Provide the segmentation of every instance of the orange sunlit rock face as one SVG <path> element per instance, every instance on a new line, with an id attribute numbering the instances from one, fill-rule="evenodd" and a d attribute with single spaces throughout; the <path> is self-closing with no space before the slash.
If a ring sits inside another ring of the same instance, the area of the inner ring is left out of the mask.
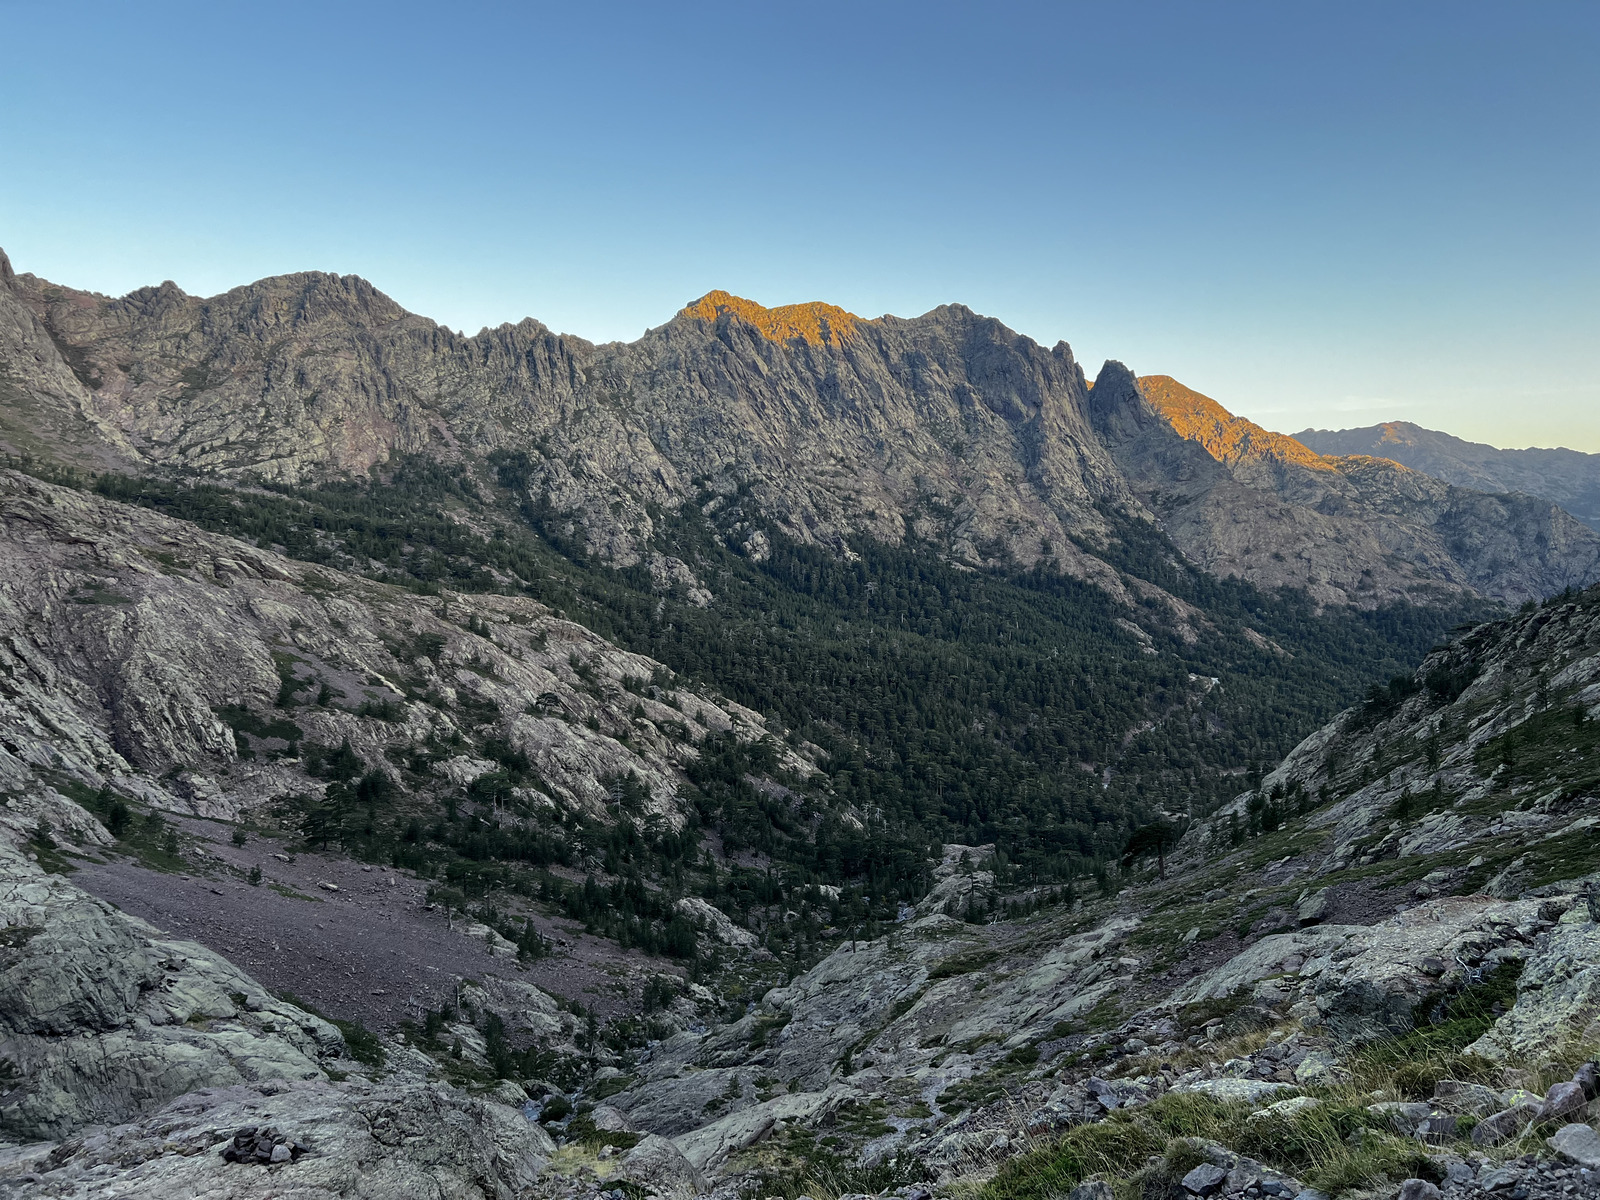
<path id="1" fill-rule="evenodd" d="M 1233 415 L 1215 401 L 1165 375 L 1139 376 L 1139 384 L 1147 399 L 1183 437 L 1199 442 L 1216 459 L 1230 466 L 1246 459 L 1271 458 L 1319 470 L 1335 470 L 1333 461 L 1315 453 L 1293 438 L 1267 430 L 1244 418 Z"/>
<path id="2" fill-rule="evenodd" d="M 862 319 L 834 305 L 818 302 L 789 305 L 768 309 L 752 301 L 719 290 L 714 291 L 685 307 L 680 315 L 714 322 L 722 312 L 731 312 L 757 329 L 770 340 L 782 342 L 798 339 L 813 345 L 835 345 L 854 338 Z"/>

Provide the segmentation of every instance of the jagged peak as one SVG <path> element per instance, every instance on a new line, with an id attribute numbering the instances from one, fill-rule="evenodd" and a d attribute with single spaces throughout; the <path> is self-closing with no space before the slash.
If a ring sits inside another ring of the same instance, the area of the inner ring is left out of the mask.
<path id="1" fill-rule="evenodd" d="M 767 308 L 755 302 L 721 290 L 714 290 L 683 308 L 678 316 L 714 322 L 724 312 L 731 313 L 754 327 L 771 341 L 784 342 L 799 339 L 811 345 L 832 345 L 853 339 L 864 320 L 838 306 L 818 301 Z"/>
<path id="2" fill-rule="evenodd" d="M 1150 375 L 1137 378 L 1140 388 L 1148 403 L 1167 420 L 1181 436 L 1199 443 L 1218 461 L 1231 465 L 1242 460 L 1268 458 L 1317 470 L 1336 470 L 1335 460 L 1319 455 L 1291 437 L 1270 431 L 1245 418 L 1234 415 L 1217 402 L 1165 375 Z"/>

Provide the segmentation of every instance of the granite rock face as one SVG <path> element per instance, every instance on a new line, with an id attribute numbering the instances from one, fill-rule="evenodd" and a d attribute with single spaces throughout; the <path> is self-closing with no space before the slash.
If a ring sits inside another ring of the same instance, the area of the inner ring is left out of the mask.
<path id="1" fill-rule="evenodd" d="M 555 1147 L 547 1133 L 512 1109 L 444 1087 L 419 1084 L 373 1085 L 362 1082 L 336 1084 L 325 1081 L 213 1087 L 192 1093 L 137 1121 L 67 1139 L 26 1164 L 32 1171 L 7 1181 L 22 1192 L 78 1200 L 146 1200 L 155 1196 L 207 1200 L 260 1200 L 291 1195 L 304 1200 L 409 1200 L 424 1196 L 460 1200 L 513 1200 L 534 1185 Z M 239 1127 L 273 1127 L 308 1150 L 269 1165 L 236 1164 L 222 1157 Z"/>
<path id="2" fill-rule="evenodd" d="M 406 311 L 361 278 L 313 273 L 274 277 L 203 300 L 166 283 L 111 299 L 14 273 L 0 255 L 0 358 L 13 417 L 0 424 L 0 443 L 81 465 L 195 469 L 225 477 L 304 481 L 364 472 L 412 453 L 481 465 L 489 454 L 552 524 L 603 562 L 644 564 L 667 585 L 706 597 L 704 585 L 649 545 L 662 515 L 696 503 L 739 512 L 734 538 L 756 560 L 768 553 L 766 522 L 793 538 L 848 554 L 851 536 L 895 543 L 914 535 L 968 565 L 1049 564 L 1120 594 L 1123 581 L 1091 548 L 1108 537 L 1107 507 L 1158 521 L 1196 565 L 1266 585 L 1305 587 L 1321 602 L 1372 607 L 1400 597 L 1427 602 L 1477 594 L 1516 601 L 1600 578 L 1600 537 L 1545 501 L 1467 491 L 1375 458 L 1324 459 L 1158 376 L 1142 381 L 1109 362 L 1092 389 L 1065 342 L 1048 349 L 958 304 L 912 318 L 862 319 L 829 305 L 764 306 L 713 292 L 632 343 L 596 346 L 527 320 L 466 337 Z"/>
<path id="3" fill-rule="evenodd" d="M 1455 486 L 1381 458 L 1320 456 L 1294 440 L 1256 426 L 1167 377 L 1136 378 L 1119 363 L 1104 367 L 1089 398 L 1091 418 L 1138 496 L 1189 559 L 1212 572 L 1245 577 L 1260 585 L 1304 588 L 1321 603 L 1366 607 L 1402 598 L 1422 602 L 1471 592 L 1517 602 L 1593 581 L 1600 566 L 1600 546 L 1589 529 L 1553 503 L 1525 495 L 1492 495 Z"/>
<path id="4" fill-rule="evenodd" d="M 55 875 L 47 875 L 10 845 L 0 845 L 0 1057 L 11 1067 L 0 1100 L 0 1135 L 16 1138 L 60 1137 L 87 1124 L 120 1122 L 198 1088 L 248 1082 L 323 1078 L 325 1066 L 350 1066 L 337 1028 L 273 996 L 237 967 L 195 943 L 170 940 L 145 923 L 122 914 Z"/>
<path id="5" fill-rule="evenodd" d="M 44 823 L 104 841 L 106 832 L 69 816 L 77 809 L 40 781 L 39 770 L 61 772 L 89 789 L 108 787 L 162 808 L 222 819 L 285 795 L 323 789 L 299 769 L 298 738 L 336 747 L 346 740 L 368 770 L 394 771 L 385 751 L 493 723 L 498 736 L 529 758 L 558 800 L 605 818 L 611 780 L 632 773 L 643 786 L 645 811 L 677 827 L 684 819 L 676 798 L 684 766 L 705 731 L 739 728 L 741 737 L 763 737 L 766 721 L 748 708 L 669 685 L 642 697 L 623 687 L 627 678 L 665 678 L 660 663 L 622 650 L 531 600 L 489 596 L 423 597 L 287 559 L 155 514 L 0 469 L 0 555 L 11 567 L 0 580 L 0 668 L 9 682 L 0 696 L 0 786 L 21 796 L 0 821 Z M 439 764 L 439 789 L 466 784 L 495 765 L 464 757 Z M 285 687 L 305 701 L 290 714 L 275 703 Z"/>

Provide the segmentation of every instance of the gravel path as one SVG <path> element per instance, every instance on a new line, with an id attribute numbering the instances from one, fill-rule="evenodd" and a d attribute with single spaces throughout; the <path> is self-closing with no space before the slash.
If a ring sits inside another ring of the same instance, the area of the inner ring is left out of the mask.
<path id="1" fill-rule="evenodd" d="M 605 1017 L 637 1010 L 639 990 L 646 975 L 677 970 L 675 965 L 585 934 L 567 922 L 535 917 L 535 924 L 547 939 L 566 941 L 553 956 L 524 965 L 514 959 L 490 957 L 483 943 L 464 935 L 460 918 L 449 924 L 442 910 L 426 910 L 426 882 L 388 868 L 367 867 L 334 854 L 302 853 L 285 863 L 281 845 L 258 835 L 242 848 L 228 842 L 229 826 L 172 817 L 173 823 L 194 839 L 183 851 L 192 873 L 174 874 L 152 870 L 129 858 L 114 856 L 104 863 L 79 860 L 73 883 L 176 936 L 198 942 L 229 958 L 272 990 L 292 992 L 328 1016 L 360 1019 L 373 1029 L 386 1030 L 453 995 L 455 979 L 493 975 L 530 981 L 559 996 L 578 999 Z M 250 867 L 260 864 L 265 878 L 257 887 L 243 881 Z"/>

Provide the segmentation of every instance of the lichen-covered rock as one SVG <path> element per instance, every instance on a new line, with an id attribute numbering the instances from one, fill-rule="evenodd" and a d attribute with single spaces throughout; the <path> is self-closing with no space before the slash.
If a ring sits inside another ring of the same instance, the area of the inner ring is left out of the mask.
<path id="1" fill-rule="evenodd" d="M 1176 1083 L 1172 1088 L 1173 1092 L 1204 1095 L 1224 1103 L 1244 1103 L 1257 1104 L 1264 1100 L 1294 1090 L 1292 1085 L 1278 1082 L 1226 1077 L 1188 1081 Z"/>
<path id="2" fill-rule="evenodd" d="M 1522 1101 L 1486 1117 L 1475 1125 L 1471 1133 L 1471 1141 L 1477 1146 L 1494 1146 L 1519 1135 L 1529 1128 L 1538 1118 L 1542 1105 L 1536 1101 Z"/>
<path id="3" fill-rule="evenodd" d="M 207 1089 L 192 1093 L 139 1120 L 67 1139 L 30 1164 L 33 1172 L 16 1180 L 36 1194 L 71 1200 L 260 1200 L 288 1196 L 308 1200 L 514 1200 L 534 1184 L 554 1149 L 548 1134 L 513 1110 L 442 1086 L 335 1084 L 325 1080 Z M 247 1165 L 224 1158 L 240 1127 L 269 1125 L 307 1150 L 268 1165 Z"/>
<path id="4" fill-rule="evenodd" d="M 59 876 L 45 874 L 13 848 L 0 843 L 0 1056 L 11 1065 L 11 1079 L 0 1094 L 0 1133 L 15 1138 L 59 1137 L 85 1124 L 121 1121 L 197 1088 L 263 1080 L 299 1080 L 323 1077 L 325 1065 L 350 1067 L 339 1032 L 328 1023 L 270 995 L 259 983 L 203 946 L 168 939 L 152 927 L 81 891 Z"/>
<path id="5" fill-rule="evenodd" d="M 713 943 L 747 951 L 757 947 L 759 939 L 752 932 L 733 923 L 725 914 L 705 900 L 697 897 L 683 897 L 676 901 L 676 910 L 700 928 Z"/>
<path id="6" fill-rule="evenodd" d="M 1572 1123 L 1563 1127 L 1547 1139 L 1547 1143 L 1562 1156 L 1582 1166 L 1600 1169 L 1600 1135 L 1592 1126 L 1580 1123 Z"/>
<path id="7" fill-rule="evenodd" d="M 1593 1043 L 1600 1035 L 1600 924 L 1563 922 L 1557 925 L 1544 942 L 1528 956 L 1518 982 L 1516 1003 L 1480 1038 L 1468 1048 L 1470 1052 L 1494 1060 L 1517 1059 L 1531 1061 L 1568 1047 Z"/>
<path id="8" fill-rule="evenodd" d="M 704 1174 L 671 1140 L 649 1133 L 622 1157 L 618 1176 L 645 1188 L 648 1193 L 669 1200 L 686 1200 L 709 1191 L 709 1185 Z"/>
<path id="9" fill-rule="evenodd" d="M 823 1091 L 792 1093 L 763 1102 L 672 1139 L 686 1159 L 701 1171 L 712 1170 L 721 1165 L 731 1156 L 756 1144 L 768 1136 L 779 1121 L 812 1124 L 842 1105 L 853 1102 L 861 1097 L 861 1093 L 852 1087 L 836 1084 Z"/>
<path id="10" fill-rule="evenodd" d="M 1317 1017 L 1337 1037 L 1354 1042 L 1410 1029 L 1412 1006 L 1441 987 L 1437 964 L 1460 961 L 1476 965 L 1492 952 L 1509 946 L 1516 955 L 1531 949 L 1532 935 L 1553 925 L 1550 915 L 1540 900 L 1506 902 L 1480 897 L 1447 897 L 1407 910 L 1373 926 L 1320 925 L 1267 937 L 1173 993 L 1175 1003 L 1226 998 L 1273 975 L 1303 1001 L 1313 1002 Z"/>

